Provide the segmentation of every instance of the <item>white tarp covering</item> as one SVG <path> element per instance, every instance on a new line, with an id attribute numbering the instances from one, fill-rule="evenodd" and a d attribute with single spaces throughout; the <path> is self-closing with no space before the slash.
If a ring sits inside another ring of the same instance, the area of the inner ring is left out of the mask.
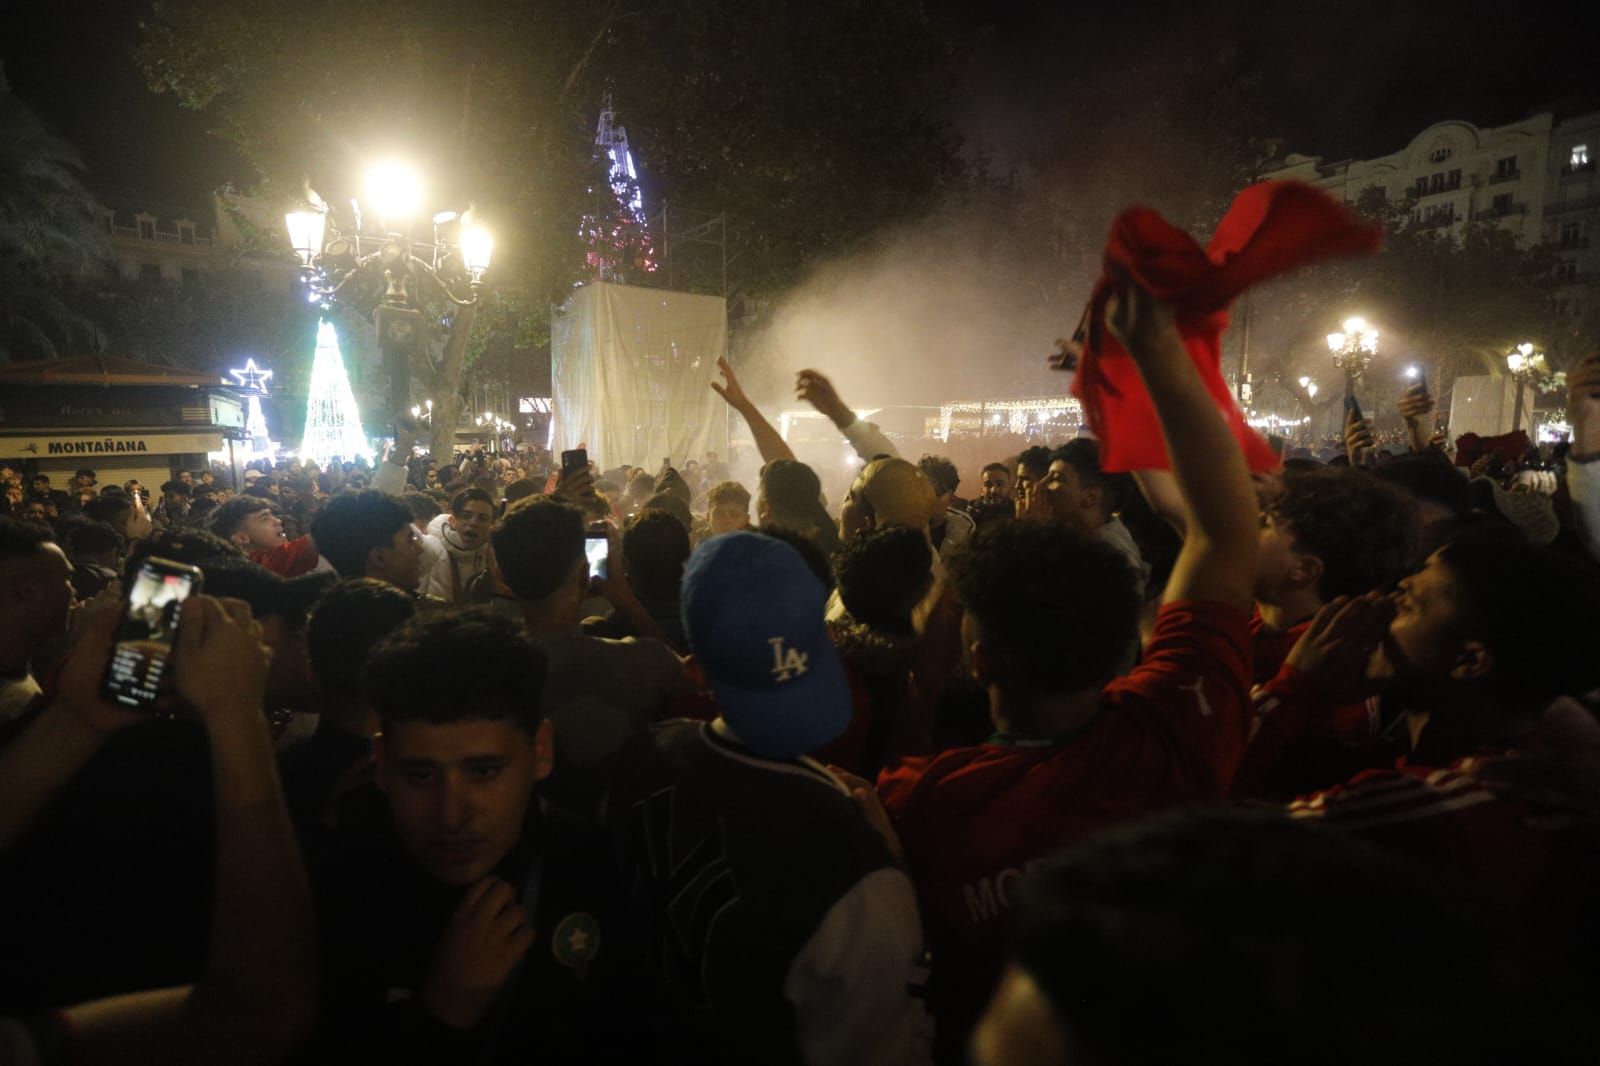
<path id="1" fill-rule="evenodd" d="M 727 349 L 726 301 L 722 298 L 594 282 L 575 291 L 568 303 L 552 315 L 552 371 L 554 398 L 555 448 L 564 450 L 586 445 L 591 457 L 605 469 L 624 463 L 655 469 L 665 456 L 680 466 L 688 458 L 703 459 L 706 451 L 726 452 L 727 406 L 708 388 Z"/>
<path id="2" fill-rule="evenodd" d="M 1458 377 L 1453 385 L 1449 429 L 1452 440 L 1469 432 L 1484 436 L 1494 436 L 1511 431 L 1515 404 L 1515 382 L 1508 376 L 1475 375 Z M 1530 428 L 1531 405 L 1534 389 L 1525 390 L 1524 428 Z"/>

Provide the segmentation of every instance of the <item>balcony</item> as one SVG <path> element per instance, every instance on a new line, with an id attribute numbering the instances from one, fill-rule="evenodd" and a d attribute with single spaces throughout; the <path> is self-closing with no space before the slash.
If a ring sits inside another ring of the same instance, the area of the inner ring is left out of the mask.
<path id="1" fill-rule="evenodd" d="M 1418 221 L 1417 226 L 1422 229 L 1434 229 L 1448 227 L 1462 220 L 1452 213 L 1439 213 Z"/>
<path id="2" fill-rule="evenodd" d="M 1587 237 L 1577 237 L 1579 238 L 1564 239 L 1555 245 L 1557 251 L 1574 251 L 1585 250 L 1590 247 L 1590 239 Z"/>
<path id="3" fill-rule="evenodd" d="M 1526 204 L 1513 204 L 1502 206 L 1494 206 L 1471 213 L 1473 221 L 1486 220 L 1492 220 L 1525 215 L 1527 211 Z"/>
<path id="4" fill-rule="evenodd" d="M 1488 182 L 1490 185 L 1520 180 L 1522 176 L 1521 171 L 1514 171 L 1507 173 L 1494 173 L 1489 177 Z"/>
<path id="5" fill-rule="evenodd" d="M 1555 215 L 1576 211 L 1596 208 L 1600 208 L 1600 195 L 1592 195 L 1586 197 L 1546 204 L 1543 211 L 1546 216 Z"/>
<path id="6" fill-rule="evenodd" d="M 1563 164 L 1560 170 L 1560 174 L 1564 177 L 1577 175 L 1592 174 L 1595 170 L 1595 162 L 1591 160 L 1588 162 L 1574 167 L 1570 162 Z"/>

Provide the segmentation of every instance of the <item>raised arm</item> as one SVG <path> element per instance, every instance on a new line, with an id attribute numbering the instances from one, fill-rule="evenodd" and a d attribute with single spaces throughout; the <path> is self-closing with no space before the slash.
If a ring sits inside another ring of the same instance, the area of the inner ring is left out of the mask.
<path id="1" fill-rule="evenodd" d="M 788 444 L 745 394 L 733 370 L 725 359 L 719 358 L 718 368 L 723 377 L 722 383 L 712 382 L 710 387 L 730 405 L 744 419 L 751 431 L 764 464 L 778 459 L 796 459 Z"/>
<path id="2" fill-rule="evenodd" d="M 316 938 L 308 883 L 281 794 L 270 735 L 261 708 L 268 658 L 245 603 L 198 597 L 184 605 L 174 666 L 178 691 L 204 723 L 210 740 L 216 813 L 215 900 L 207 961 L 201 981 L 193 987 L 130 994 L 75 1007 L 65 1012 L 80 1063 L 273 1063 L 285 1058 L 311 1030 L 316 1005 Z"/>
<path id="3" fill-rule="evenodd" d="M 798 373 L 796 383 L 796 397 L 804 400 L 833 422 L 863 461 L 869 462 L 881 456 L 899 457 L 899 452 L 875 424 L 861 420 L 843 401 L 829 379 L 816 370 L 806 369 Z"/>
<path id="4" fill-rule="evenodd" d="M 1180 600 L 1215 601 L 1250 610 L 1257 548 L 1257 505 L 1253 485 L 1241 450 L 1184 347 L 1171 309 L 1131 282 L 1123 284 L 1107 304 L 1107 325 L 1135 360 L 1159 419 L 1182 507 L 1185 540 L 1166 588 L 1165 603 Z"/>
<path id="5" fill-rule="evenodd" d="M 1398 406 L 1406 427 L 1410 448 L 1413 453 L 1426 453 L 1432 448 L 1431 440 L 1433 433 L 1428 423 L 1429 415 L 1433 412 L 1435 405 L 1425 382 L 1419 381 L 1407 389 L 1400 399 Z"/>

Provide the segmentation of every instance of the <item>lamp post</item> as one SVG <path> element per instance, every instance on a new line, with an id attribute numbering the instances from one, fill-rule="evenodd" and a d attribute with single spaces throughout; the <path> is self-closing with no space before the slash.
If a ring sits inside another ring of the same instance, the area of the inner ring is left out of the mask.
<path id="1" fill-rule="evenodd" d="M 1354 398 L 1356 380 L 1363 374 L 1377 353 L 1378 331 L 1361 318 L 1353 317 L 1343 322 L 1343 331 L 1329 334 L 1326 339 L 1335 364 L 1345 375 L 1345 395 L 1347 399 Z"/>
<path id="2" fill-rule="evenodd" d="M 1536 353 L 1531 342 L 1523 342 L 1507 355 L 1507 368 L 1516 383 L 1512 433 L 1520 429 L 1523 410 L 1525 388 L 1529 378 L 1542 370 L 1544 359 L 1542 353 Z"/>
<path id="3" fill-rule="evenodd" d="M 291 246 L 299 258 L 311 301 L 328 308 L 341 299 L 349 282 L 359 276 L 382 276 L 386 290 L 373 317 L 390 381 L 388 401 L 391 414 L 411 407 L 409 374 L 412 354 L 419 350 L 424 334 L 418 281 L 430 282 L 443 297 L 458 308 L 476 307 L 493 251 L 493 237 L 452 210 L 433 215 L 432 241 L 414 241 L 409 230 L 421 198 L 421 182 L 413 172 L 395 162 L 374 166 L 367 176 L 367 200 L 380 221 L 377 233 L 364 229 L 359 203 L 353 199 L 354 228 L 339 229 L 328 206 L 313 191 L 310 204 L 285 216 Z"/>

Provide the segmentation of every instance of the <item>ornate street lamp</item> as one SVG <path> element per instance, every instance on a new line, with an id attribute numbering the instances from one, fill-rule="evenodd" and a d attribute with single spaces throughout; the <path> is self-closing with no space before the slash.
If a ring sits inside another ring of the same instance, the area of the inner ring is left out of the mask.
<path id="1" fill-rule="evenodd" d="M 1523 342 L 1507 355 L 1507 368 L 1516 383 L 1512 432 L 1518 430 L 1522 419 L 1525 387 L 1530 377 L 1540 373 L 1544 364 L 1543 353 L 1536 353 L 1532 342 Z"/>
<path id="2" fill-rule="evenodd" d="M 419 349 L 424 334 L 418 279 L 427 281 L 451 303 L 463 308 L 477 305 L 493 251 L 493 237 L 465 217 L 447 211 L 434 216 L 432 242 L 415 241 L 410 234 L 411 222 L 421 200 L 422 184 L 413 171 L 395 162 L 375 166 L 367 175 L 367 202 L 379 217 L 381 234 L 363 230 L 359 203 L 351 201 L 356 223 L 351 231 L 340 230 L 329 209 L 312 191 L 310 204 L 285 216 L 290 243 L 299 258 L 310 301 L 328 308 L 340 300 L 352 278 L 381 275 L 387 288 L 373 318 L 390 377 L 389 411 L 401 412 L 411 407 L 409 376 L 411 355 Z M 452 241 L 441 228 L 453 223 L 457 231 Z"/>
<path id="3" fill-rule="evenodd" d="M 1345 393 L 1347 398 L 1354 396 L 1355 382 L 1366 370 L 1377 353 L 1378 331 L 1361 318 L 1353 317 L 1343 322 L 1343 331 L 1329 334 L 1326 339 L 1331 354 L 1337 367 L 1344 373 L 1346 386 Z"/>

